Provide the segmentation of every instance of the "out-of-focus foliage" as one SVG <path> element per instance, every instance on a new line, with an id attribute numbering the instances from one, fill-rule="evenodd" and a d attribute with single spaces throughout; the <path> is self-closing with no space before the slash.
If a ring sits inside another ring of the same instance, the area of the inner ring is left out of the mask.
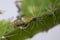
<path id="1" fill-rule="evenodd" d="M 21 7 L 21 13 L 19 13 L 28 17 L 39 17 L 38 20 L 33 21 L 29 23 L 28 24 L 25 29 L 25 27 L 23 28 L 20 27 L 22 26 L 15 28 L 15 30 L 5 35 L 6 39 L 9 40 L 25 40 L 26 38 L 30 38 L 34 35 L 39 32 L 46 31 L 47 31 L 55 25 L 60 23 L 60 0 L 23 0 Z M 6 31 L 2 32 L 5 33 L 8 29 L 6 27 Z M 4 35 L 2 33 L 0 34 Z M 20 16 L 21 16 L 21 15 L 20 14 Z M 3 27 L 4 27 L 4 26 L 3 25 Z M 10 31 L 11 31 L 11 30 L 10 29 Z M 4 40 L 5 40 L 5 39 L 4 38 Z"/>
<path id="2" fill-rule="evenodd" d="M 5 11 L 6 10 L 0 10 L 0 14 L 3 14 Z"/>

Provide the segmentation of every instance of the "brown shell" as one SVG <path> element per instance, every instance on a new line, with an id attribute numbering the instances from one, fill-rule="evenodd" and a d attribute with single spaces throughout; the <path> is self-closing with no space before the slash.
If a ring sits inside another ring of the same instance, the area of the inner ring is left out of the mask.
<path id="1" fill-rule="evenodd" d="M 23 21 L 19 20 L 14 20 L 16 21 L 12 22 L 12 25 L 15 26 L 20 26 L 24 24 Z"/>

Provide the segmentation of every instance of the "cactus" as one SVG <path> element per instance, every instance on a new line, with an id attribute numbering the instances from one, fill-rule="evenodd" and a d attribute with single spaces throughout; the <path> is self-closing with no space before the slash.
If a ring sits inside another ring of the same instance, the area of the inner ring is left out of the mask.
<path id="1" fill-rule="evenodd" d="M 60 23 L 59 19 L 60 20 L 60 1 L 59 0 L 22 0 L 22 2 L 21 2 L 21 11 L 19 12 L 19 16 L 25 15 L 26 17 L 34 19 L 33 18 L 36 18 L 37 19 L 29 22 L 28 22 L 28 24 L 24 27 L 24 26 L 20 26 L 18 27 L 18 26 L 13 27 L 9 25 L 9 26 L 7 26 L 8 24 L 7 25 L 1 26 L 2 28 L 5 28 L 5 26 L 9 27 L 10 26 L 11 28 L 9 28 L 9 31 L 7 31 L 8 29 L 6 28 L 6 30 L 4 31 L 3 30 L 1 31 L 2 33 L 1 33 L 1 38 L 0 38 L 1 40 L 25 40 L 26 38 L 30 38 L 33 37 L 33 35 L 34 35 L 39 32 L 48 31 L 49 29 L 52 28 L 54 25 L 56 25 Z M 6 31 L 7 33 L 4 32 Z M 1 22 L 0 23 L 2 25 Z M 11 30 L 11 28 L 13 29 Z M 8 32 L 11 31 L 11 32 Z M 1 28 L 0 29 L 1 30 Z M 21 18 L 21 17 L 20 17 Z M 27 18 L 26 18 L 27 19 Z M 18 19 L 17 19 L 18 20 Z M 20 19 L 21 20 L 21 19 Z M 14 30 L 13 30 L 14 29 Z M 3 31 L 3 32 L 2 32 Z"/>

